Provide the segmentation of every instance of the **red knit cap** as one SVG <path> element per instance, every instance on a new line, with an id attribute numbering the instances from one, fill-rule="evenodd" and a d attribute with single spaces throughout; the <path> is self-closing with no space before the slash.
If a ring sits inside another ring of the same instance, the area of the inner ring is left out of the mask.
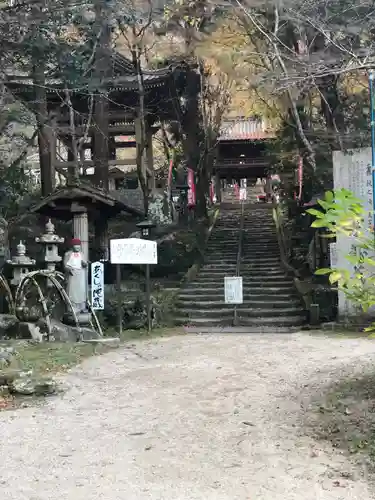
<path id="1" fill-rule="evenodd" d="M 81 244 L 81 240 L 77 238 L 73 238 L 71 241 L 71 245 L 74 246 L 82 245 Z"/>

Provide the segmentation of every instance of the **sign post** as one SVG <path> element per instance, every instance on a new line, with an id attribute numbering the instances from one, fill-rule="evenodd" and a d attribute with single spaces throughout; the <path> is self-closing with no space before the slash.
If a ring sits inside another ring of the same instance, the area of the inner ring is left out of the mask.
<path id="1" fill-rule="evenodd" d="M 119 335 L 121 336 L 122 334 L 123 320 L 123 311 L 121 297 L 121 269 L 120 264 L 116 264 L 116 281 L 117 303 L 117 316 Z"/>
<path id="2" fill-rule="evenodd" d="M 104 310 L 104 264 L 98 261 L 91 264 L 91 305 L 93 310 Z"/>
<path id="3" fill-rule="evenodd" d="M 247 188 L 245 187 L 241 187 L 240 190 L 240 195 L 239 197 L 241 202 L 246 201 L 247 197 Z"/>
<path id="4" fill-rule="evenodd" d="M 110 240 L 110 262 L 117 265 L 117 285 L 119 290 L 120 284 L 120 264 L 129 264 L 146 265 L 146 296 L 147 318 L 148 330 L 150 331 L 152 326 L 151 321 L 151 295 L 150 272 L 150 265 L 157 264 L 157 243 L 146 239 L 134 238 L 127 238 L 123 239 Z M 122 328 L 122 307 L 121 309 L 121 330 Z"/>
<path id="5" fill-rule="evenodd" d="M 242 277 L 224 277 L 224 281 L 225 303 L 228 304 L 243 304 L 243 282 Z"/>

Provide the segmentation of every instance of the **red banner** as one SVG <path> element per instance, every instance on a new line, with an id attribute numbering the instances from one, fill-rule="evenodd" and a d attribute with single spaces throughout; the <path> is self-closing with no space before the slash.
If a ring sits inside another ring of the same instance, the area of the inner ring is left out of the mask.
<path id="1" fill-rule="evenodd" d="M 212 180 L 210 183 L 210 192 L 209 190 L 210 198 L 210 202 L 213 203 L 214 201 L 214 197 L 215 195 L 214 184 Z"/>
<path id="2" fill-rule="evenodd" d="M 303 178 L 303 160 L 302 156 L 299 156 L 298 171 L 298 178 L 299 190 L 298 199 L 301 200 L 302 196 Z"/>
<path id="3" fill-rule="evenodd" d="M 196 204 L 196 191 L 194 177 L 194 172 L 192 169 L 188 168 L 187 177 L 187 182 L 189 187 L 188 194 L 188 207 L 194 207 Z"/>

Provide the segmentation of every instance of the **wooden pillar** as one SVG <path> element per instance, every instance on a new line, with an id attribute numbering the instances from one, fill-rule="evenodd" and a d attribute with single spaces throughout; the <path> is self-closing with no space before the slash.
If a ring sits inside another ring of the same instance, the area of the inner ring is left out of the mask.
<path id="1" fill-rule="evenodd" d="M 156 189 L 155 172 L 154 168 L 153 147 L 153 135 L 152 128 L 147 124 L 146 133 L 146 153 L 145 151 L 146 159 L 146 165 L 148 176 L 149 189 L 152 191 Z"/>
<path id="2" fill-rule="evenodd" d="M 51 126 L 49 122 L 49 118 L 47 102 L 47 95 L 45 75 L 46 70 L 45 55 L 42 48 L 43 42 L 40 27 L 40 23 L 44 18 L 41 5 L 37 2 L 32 3 L 32 34 L 35 41 L 32 54 L 32 74 L 34 93 L 34 104 L 33 109 L 35 113 L 38 133 L 39 159 L 40 165 L 41 185 L 42 197 L 48 196 L 54 190 L 55 180 L 55 173 L 52 169 L 51 160 Z"/>
<path id="3" fill-rule="evenodd" d="M 94 220 L 95 236 L 94 240 L 95 252 L 95 259 L 100 260 L 109 261 L 109 240 L 107 219 L 104 219 L 103 216 L 99 216 Z"/>
<path id="4" fill-rule="evenodd" d="M 221 203 L 222 198 L 221 193 L 221 180 L 218 172 L 216 172 L 215 177 L 215 188 L 216 198 L 218 203 Z"/>
<path id="5" fill-rule="evenodd" d="M 135 129 L 135 133 L 137 148 L 142 142 L 142 138 L 141 125 L 140 118 L 136 117 L 134 121 Z M 141 170 L 142 170 L 142 174 L 146 182 L 147 182 L 147 174 L 146 157 L 146 153 L 147 152 L 143 151 L 142 161 L 142 165 Z"/>
<path id="6" fill-rule="evenodd" d="M 74 238 L 77 238 L 81 240 L 82 252 L 86 260 L 90 259 L 89 258 L 89 246 L 88 218 L 87 211 L 85 207 L 74 204 L 76 206 L 72 209 L 73 215 L 73 230 Z"/>
<path id="7" fill-rule="evenodd" d="M 94 4 L 95 14 L 95 30 L 99 37 L 96 53 L 95 62 L 95 73 L 94 78 L 97 82 L 97 91 L 94 106 L 94 112 L 93 155 L 93 159 L 95 167 L 94 181 L 97 187 L 108 190 L 109 156 L 109 104 L 107 92 L 107 79 L 111 73 L 111 57 L 110 53 L 111 35 L 111 29 L 108 22 L 110 17 L 105 1 L 101 0 L 96 0 Z"/>
<path id="8" fill-rule="evenodd" d="M 87 209 L 79 204 L 73 202 L 71 208 L 73 216 L 73 232 L 74 238 L 78 238 L 81 242 L 81 246 L 83 257 L 88 263 L 89 259 L 89 234 Z M 86 297 L 88 293 L 88 267 L 86 273 Z"/>
<path id="9" fill-rule="evenodd" d="M 55 188 L 56 184 L 56 170 L 55 170 L 57 158 L 57 122 L 56 118 L 55 118 L 51 120 L 50 137 L 50 165 L 52 185 L 53 189 Z"/>

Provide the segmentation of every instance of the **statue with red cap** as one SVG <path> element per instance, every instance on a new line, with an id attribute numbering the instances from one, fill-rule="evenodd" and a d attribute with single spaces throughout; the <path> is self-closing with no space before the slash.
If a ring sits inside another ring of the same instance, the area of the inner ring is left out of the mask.
<path id="1" fill-rule="evenodd" d="M 67 289 L 66 291 L 72 303 L 74 309 L 76 313 L 81 313 L 86 311 L 87 293 L 87 271 L 86 273 L 87 264 L 82 253 L 81 242 L 78 238 L 73 238 L 71 241 L 71 249 L 65 253 L 63 262 L 67 280 Z"/>

